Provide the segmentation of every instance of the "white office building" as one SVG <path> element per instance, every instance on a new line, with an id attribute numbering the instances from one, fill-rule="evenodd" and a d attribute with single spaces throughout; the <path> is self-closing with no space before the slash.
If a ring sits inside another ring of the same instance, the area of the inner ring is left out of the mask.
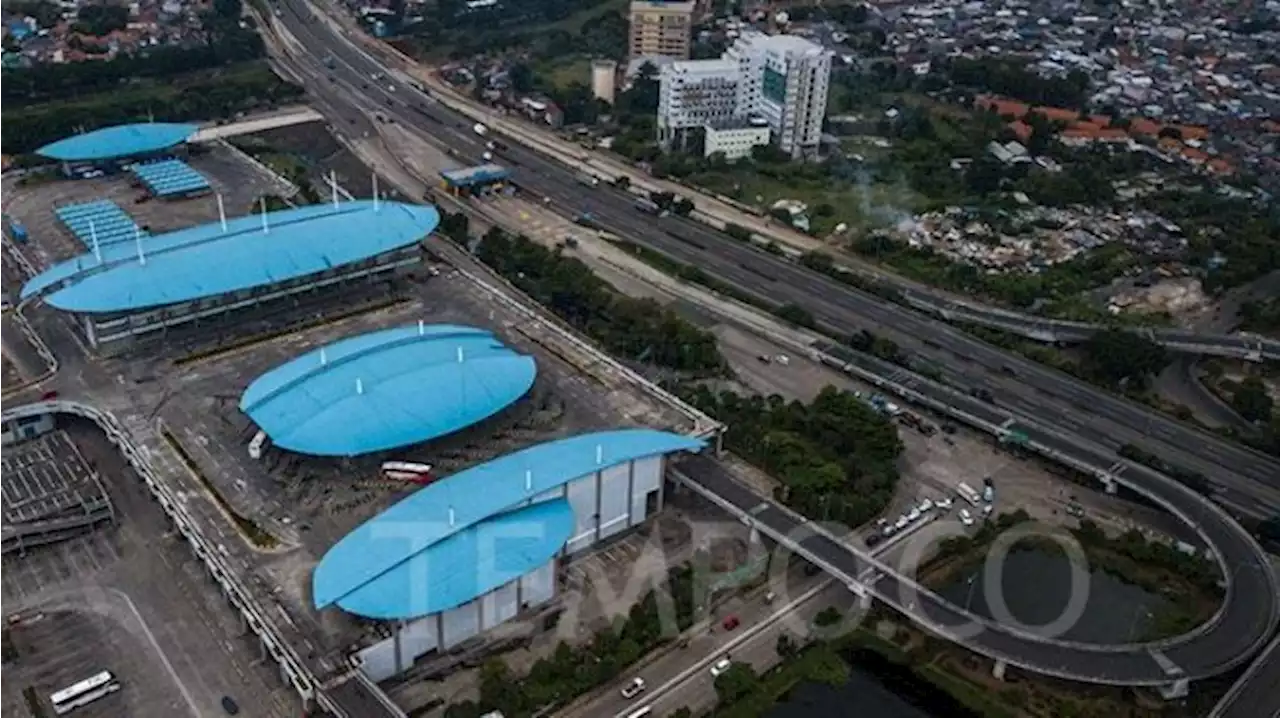
<path id="1" fill-rule="evenodd" d="M 683 147 L 688 137 L 688 131 L 706 126 L 724 124 L 738 116 L 739 72 L 736 62 L 720 60 L 683 61 L 672 62 L 661 69 L 657 126 L 659 143 L 665 149 Z"/>
<path id="2" fill-rule="evenodd" d="M 751 156 L 753 149 L 758 146 L 765 146 L 770 142 L 771 130 L 768 124 L 761 119 L 738 121 L 718 126 L 709 124 L 704 127 L 704 157 L 709 157 L 717 153 L 722 154 L 726 160 L 733 161 Z"/>
<path id="3" fill-rule="evenodd" d="M 833 53 L 804 38 L 788 35 L 771 35 L 749 30 L 741 35 L 720 59 L 674 63 L 662 70 L 658 120 L 659 142 L 666 150 L 674 146 L 686 130 L 710 124 L 720 126 L 733 120 L 764 119 L 771 131 L 771 140 L 783 151 L 797 159 L 816 155 L 820 141 L 828 94 Z M 724 115 L 729 92 L 733 94 L 729 115 Z"/>

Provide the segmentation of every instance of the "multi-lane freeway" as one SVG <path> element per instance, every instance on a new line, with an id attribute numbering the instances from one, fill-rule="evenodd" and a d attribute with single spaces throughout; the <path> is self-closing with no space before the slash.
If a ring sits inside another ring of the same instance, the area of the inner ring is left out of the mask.
<path id="1" fill-rule="evenodd" d="M 1139 443 L 1172 461 L 1207 474 L 1219 486 L 1219 500 L 1258 515 L 1280 506 L 1280 462 L 1187 426 L 1039 364 L 997 350 L 944 323 L 855 290 L 781 258 L 740 243 L 702 225 L 678 218 L 640 220 L 628 194 L 605 186 L 591 191 L 577 181 L 573 169 L 513 143 L 502 155 L 517 184 L 573 213 L 587 211 L 612 232 L 670 255 L 767 302 L 804 305 L 827 329 L 843 334 L 865 328 L 890 333 L 904 345 L 934 363 L 948 383 L 991 393 L 989 402 L 954 393 L 904 369 L 878 367 L 882 375 L 921 391 L 944 394 L 945 401 L 994 425 L 1016 420 L 1039 445 L 1054 447 L 1095 467 L 1120 466 L 1111 452 L 1122 443 Z M 1132 466 L 1122 469 L 1120 477 L 1170 505 L 1196 526 L 1224 563 L 1230 585 L 1223 613 L 1205 630 L 1182 638 L 1158 650 L 1148 646 L 1122 650 L 1060 644 L 992 625 L 964 643 L 984 654 L 1046 673 L 1117 683 L 1159 684 L 1221 672 L 1251 654 L 1277 619 L 1275 588 L 1255 543 L 1233 522 L 1211 504 L 1164 477 Z M 278 59 L 305 80 L 321 107 L 341 130 L 368 131 L 367 112 L 376 111 L 406 128 L 446 143 L 461 157 L 478 163 L 484 150 L 481 139 L 470 132 L 470 120 L 417 91 L 345 38 L 330 21 L 317 18 L 303 0 L 283 0 L 278 18 L 288 51 Z M 912 617 L 947 633 L 975 618 L 935 597 L 908 605 L 901 600 L 902 578 L 890 571 L 869 589 Z M 708 465 L 690 474 L 744 513 L 759 507 L 763 501 Z M 805 547 L 842 573 L 862 559 L 856 551 L 820 536 Z M 770 507 L 754 517 L 765 529 L 786 533 L 794 516 Z"/>

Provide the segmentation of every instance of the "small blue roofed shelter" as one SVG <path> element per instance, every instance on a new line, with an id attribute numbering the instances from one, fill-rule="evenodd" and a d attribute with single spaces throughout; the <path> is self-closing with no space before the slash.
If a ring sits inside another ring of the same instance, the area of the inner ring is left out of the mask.
<path id="1" fill-rule="evenodd" d="M 94 162 L 149 154 L 169 149 L 186 141 L 199 129 L 196 124 L 162 123 L 140 123 L 112 126 L 65 138 L 38 148 L 35 154 L 63 162 Z"/>
<path id="2" fill-rule="evenodd" d="M 130 172 L 155 196 L 163 198 L 185 196 L 211 191 L 210 182 L 200 173 L 181 160 L 173 159 L 165 159 L 134 164 L 129 167 Z"/>
<path id="3" fill-rule="evenodd" d="M 663 456 L 674 452 L 699 451 L 706 445 L 700 440 L 652 429 L 626 429 L 583 434 L 536 445 L 447 477 L 421 489 L 352 531 L 326 553 L 312 575 L 313 602 L 318 609 L 336 605 L 348 612 L 375 619 L 406 620 L 435 615 L 439 623 L 437 646 L 443 649 L 515 615 L 522 606 L 551 599 L 555 582 L 529 584 L 530 575 L 570 550 L 577 538 L 579 551 L 610 535 L 600 531 L 605 522 L 615 527 L 613 533 L 638 524 L 652 514 L 646 498 L 653 491 L 660 491 Z M 638 496 L 629 495 L 636 484 L 643 487 Z"/>
<path id="4" fill-rule="evenodd" d="M 243 392 L 240 407 L 279 448 L 298 453 L 323 456 L 355 456 L 417 444 L 462 429 L 496 414 L 530 391 L 537 375 L 535 359 L 506 347 L 492 332 L 468 326 L 420 324 L 388 329 L 350 337 L 306 353 L 260 376 Z"/>

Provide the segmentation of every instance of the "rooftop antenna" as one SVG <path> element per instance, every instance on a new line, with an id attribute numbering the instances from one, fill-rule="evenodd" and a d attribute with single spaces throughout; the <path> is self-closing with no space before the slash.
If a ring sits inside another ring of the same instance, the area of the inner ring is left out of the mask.
<path id="1" fill-rule="evenodd" d="M 456 520 L 454 508 L 450 506 L 449 511 L 449 522 L 450 526 L 454 526 L 456 524 Z"/>
<path id="2" fill-rule="evenodd" d="M 146 261 L 143 248 L 141 230 L 137 225 L 134 225 L 134 236 L 138 258 L 141 265 L 145 265 Z"/>
<path id="3" fill-rule="evenodd" d="M 596 462 L 598 466 L 603 463 L 603 444 L 597 444 L 596 449 Z"/>
<path id="4" fill-rule="evenodd" d="M 102 256 L 98 237 L 94 221 L 90 218 L 89 223 L 89 227 L 91 238 L 93 251 L 99 265 L 102 264 Z"/>
<path id="5" fill-rule="evenodd" d="M 327 357 L 326 350 L 323 346 L 320 350 L 320 362 L 321 366 L 327 365 Z"/>
<path id="6" fill-rule="evenodd" d="M 418 323 L 418 336 L 425 336 L 425 320 L 419 318 Z"/>
<path id="7" fill-rule="evenodd" d="M 266 199 L 265 195 L 260 198 L 261 210 L 261 215 L 262 229 L 264 233 L 269 233 L 269 229 L 266 204 Z"/>
<path id="8" fill-rule="evenodd" d="M 464 357 L 463 347 L 460 344 L 457 348 L 457 359 L 458 363 L 463 363 Z"/>
<path id="9" fill-rule="evenodd" d="M 356 382 L 356 393 L 361 395 L 364 393 L 362 379 L 357 377 Z"/>
<path id="10" fill-rule="evenodd" d="M 533 478 L 531 469 L 527 469 L 525 479 L 525 487 L 526 491 L 531 491 Z"/>
<path id="11" fill-rule="evenodd" d="M 379 212 L 379 200 L 378 181 L 376 171 L 372 175 L 372 188 L 374 211 Z"/>
<path id="12" fill-rule="evenodd" d="M 221 226 L 222 231 L 225 233 L 228 230 L 223 198 L 219 192 L 216 196 L 217 204 Z"/>
<path id="13" fill-rule="evenodd" d="M 336 212 L 339 208 L 339 201 L 338 186 L 336 180 L 336 174 L 332 169 L 329 175 L 329 180 L 331 187 L 333 208 Z"/>

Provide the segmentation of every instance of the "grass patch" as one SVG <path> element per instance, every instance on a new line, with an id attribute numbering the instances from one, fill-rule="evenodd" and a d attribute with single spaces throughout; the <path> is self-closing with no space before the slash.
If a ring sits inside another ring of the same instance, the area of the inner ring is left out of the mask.
<path id="1" fill-rule="evenodd" d="M 1006 690 L 994 694 L 987 687 L 975 684 L 935 663 L 929 663 L 913 669 L 921 678 L 943 690 L 955 700 L 974 712 L 987 718 L 1017 718 L 1019 714 L 1006 705 Z"/>
<path id="2" fill-rule="evenodd" d="M 242 515 L 232 507 L 200 469 L 174 436 L 166 429 L 162 429 L 161 433 L 164 439 L 179 458 L 190 473 L 195 476 L 215 500 L 218 505 L 232 520 L 239 532 L 254 546 L 263 549 L 273 549 L 279 545 L 279 540 L 274 536 L 260 527 L 255 521 Z"/>
<path id="3" fill-rule="evenodd" d="M 591 81 L 591 60 L 585 56 L 571 55 L 547 60 L 539 63 L 533 68 L 534 76 L 540 81 L 562 92 L 568 89 L 570 85 L 576 83 L 589 86 Z"/>
<path id="4" fill-rule="evenodd" d="M 586 9 L 571 15 L 557 22 L 534 26 L 533 30 L 563 30 L 573 34 L 578 34 L 586 23 L 604 15 L 611 11 L 626 12 L 630 0 L 604 0 Z"/>

